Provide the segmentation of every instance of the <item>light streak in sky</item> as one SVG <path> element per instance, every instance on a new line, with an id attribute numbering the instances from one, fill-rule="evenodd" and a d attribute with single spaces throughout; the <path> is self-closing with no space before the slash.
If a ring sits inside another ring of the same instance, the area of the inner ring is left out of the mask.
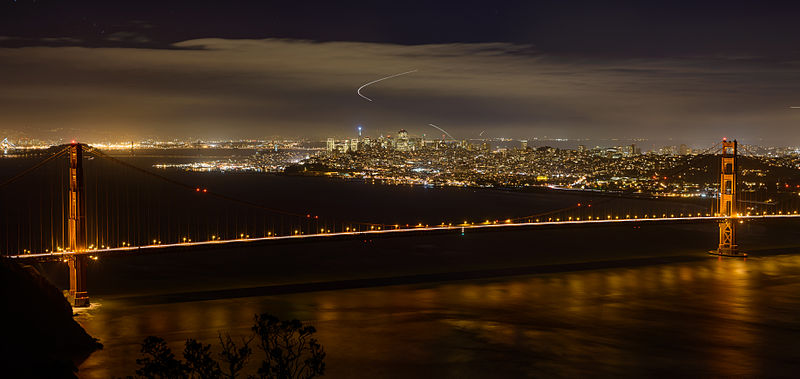
<path id="1" fill-rule="evenodd" d="M 372 84 L 388 79 L 404 75 L 415 72 L 417 72 L 416 68 L 413 70 L 396 74 L 385 77 L 375 80 L 369 82 L 361 86 L 357 89 L 357 94 L 361 97 L 371 102 L 373 101 L 372 99 L 365 96 L 361 93 L 361 90 L 366 87 Z"/>
<path id="2" fill-rule="evenodd" d="M 800 109 L 800 106 L 790 106 L 791 109 Z"/>
<path id="3" fill-rule="evenodd" d="M 454 140 L 456 140 L 448 132 L 436 125 L 432 124 L 428 124 L 428 125 L 433 127 L 439 130 L 444 133 L 449 137 Z"/>
<path id="4" fill-rule="evenodd" d="M 479 137 L 483 136 L 483 134 L 484 134 L 486 130 L 484 130 L 479 133 Z"/>

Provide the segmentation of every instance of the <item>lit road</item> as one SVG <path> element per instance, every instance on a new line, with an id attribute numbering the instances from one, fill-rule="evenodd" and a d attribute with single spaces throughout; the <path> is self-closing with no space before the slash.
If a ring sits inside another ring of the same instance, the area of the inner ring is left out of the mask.
<path id="1" fill-rule="evenodd" d="M 688 217 L 617 218 L 605 219 L 550 221 L 514 223 L 504 222 L 472 224 L 424 226 L 356 231 L 304 234 L 219 240 L 200 241 L 133 246 L 98 249 L 93 249 L 78 253 L 65 251 L 57 252 L 7 255 L 8 258 L 26 260 L 59 260 L 71 255 L 83 254 L 92 256 L 96 258 L 107 254 L 134 253 L 194 247 L 205 247 L 219 245 L 248 244 L 270 241 L 312 241 L 348 237 L 375 237 L 389 235 L 399 235 L 416 233 L 453 231 L 457 232 L 484 229 L 497 229 L 530 227 L 600 225 L 600 226 L 631 223 L 709 222 L 724 220 L 724 216 L 692 216 Z M 800 214 L 773 214 L 771 215 L 744 215 L 731 218 L 737 220 L 754 220 L 800 218 Z"/>

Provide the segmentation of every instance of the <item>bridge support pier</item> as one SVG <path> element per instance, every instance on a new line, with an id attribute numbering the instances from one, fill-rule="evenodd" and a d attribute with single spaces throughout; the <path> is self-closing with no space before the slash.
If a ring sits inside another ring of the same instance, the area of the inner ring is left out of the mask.
<path id="1" fill-rule="evenodd" d="M 68 258 L 70 282 L 70 287 L 68 297 L 68 301 L 75 307 L 89 307 L 89 299 L 86 285 L 87 269 L 87 257 L 84 255 L 74 255 Z"/>
<path id="2" fill-rule="evenodd" d="M 719 236 L 719 245 L 717 251 L 717 255 L 730 256 L 738 256 L 743 254 L 738 251 L 738 246 L 735 242 L 736 230 L 736 221 L 732 219 L 728 219 L 719 222 L 720 235 Z"/>
<path id="3" fill-rule="evenodd" d="M 87 248 L 87 233 L 85 213 L 84 178 L 83 179 L 82 155 L 83 149 L 81 144 L 73 143 L 70 147 L 69 153 L 70 167 L 70 177 L 68 235 L 68 243 L 69 251 L 75 254 L 68 256 L 68 261 L 70 277 L 70 286 L 68 298 L 74 307 L 89 307 L 89 299 L 87 289 L 87 256 L 82 254 Z"/>

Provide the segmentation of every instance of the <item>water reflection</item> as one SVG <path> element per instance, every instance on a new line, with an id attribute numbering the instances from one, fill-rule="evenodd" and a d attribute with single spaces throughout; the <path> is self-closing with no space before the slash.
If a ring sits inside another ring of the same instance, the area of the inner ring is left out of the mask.
<path id="1" fill-rule="evenodd" d="M 774 256 L 769 258 L 741 260 L 725 259 L 656 266 L 564 273 L 502 279 L 347 290 L 169 304 L 129 305 L 122 299 L 99 299 L 104 305 L 81 317 L 81 323 L 107 346 L 84 363 L 80 375 L 88 378 L 132 374 L 141 339 L 150 334 L 163 336 L 178 350 L 187 337 L 214 342 L 218 331 L 247 334 L 255 312 L 270 312 L 285 318 L 296 317 L 315 324 L 319 338 L 327 349 L 329 375 L 335 377 L 362 376 L 400 377 L 419 376 L 499 376 L 658 375 L 767 376 L 785 374 L 798 368 L 800 345 L 793 342 L 800 337 L 795 318 L 800 310 L 800 256 Z"/>

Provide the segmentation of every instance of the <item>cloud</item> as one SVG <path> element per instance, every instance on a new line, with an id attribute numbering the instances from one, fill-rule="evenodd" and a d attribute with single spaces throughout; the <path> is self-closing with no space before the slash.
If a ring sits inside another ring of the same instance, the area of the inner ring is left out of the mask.
<path id="1" fill-rule="evenodd" d="M 109 41 L 126 43 L 129 44 L 142 44 L 151 42 L 150 38 L 149 38 L 142 34 L 134 32 L 126 31 L 121 31 L 112 33 L 105 37 L 105 40 Z"/>
<path id="2" fill-rule="evenodd" d="M 0 36 L 0 42 L 4 42 L 7 44 L 12 44 L 20 46 L 41 45 L 53 46 L 54 45 L 58 46 L 65 45 L 78 45 L 86 42 L 78 38 L 68 37 L 38 37 L 34 38 L 28 37 L 6 36 Z"/>
<path id="3" fill-rule="evenodd" d="M 355 124 L 363 124 L 368 134 L 406 129 L 413 134 L 430 133 L 429 122 L 444 127 L 458 138 L 467 138 L 487 128 L 489 135 L 527 138 L 536 136 L 605 138 L 631 137 L 715 140 L 722 135 L 739 135 L 745 138 L 772 136 L 784 142 L 800 143 L 793 131 L 799 115 L 787 109 L 787 104 L 800 104 L 800 71 L 797 63 L 765 62 L 750 58 L 701 57 L 677 59 L 592 59 L 541 54 L 533 46 L 503 43 L 404 45 L 352 42 L 318 42 L 276 39 L 252 40 L 197 39 L 178 43 L 171 49 L 49 47 L 0 48 L 0 127 L 29 124 L 42 130 L 58 127 L 79 128 L 88 135 L 220 138 L 350 135 Z M 363 90 L 375 102 L 367 102 L 354 92 L 361 84 L 389 75 L 414 69 L 418 72 L 378 83 Z M 142 36 L 119 36 L 123 41 Z"/>

